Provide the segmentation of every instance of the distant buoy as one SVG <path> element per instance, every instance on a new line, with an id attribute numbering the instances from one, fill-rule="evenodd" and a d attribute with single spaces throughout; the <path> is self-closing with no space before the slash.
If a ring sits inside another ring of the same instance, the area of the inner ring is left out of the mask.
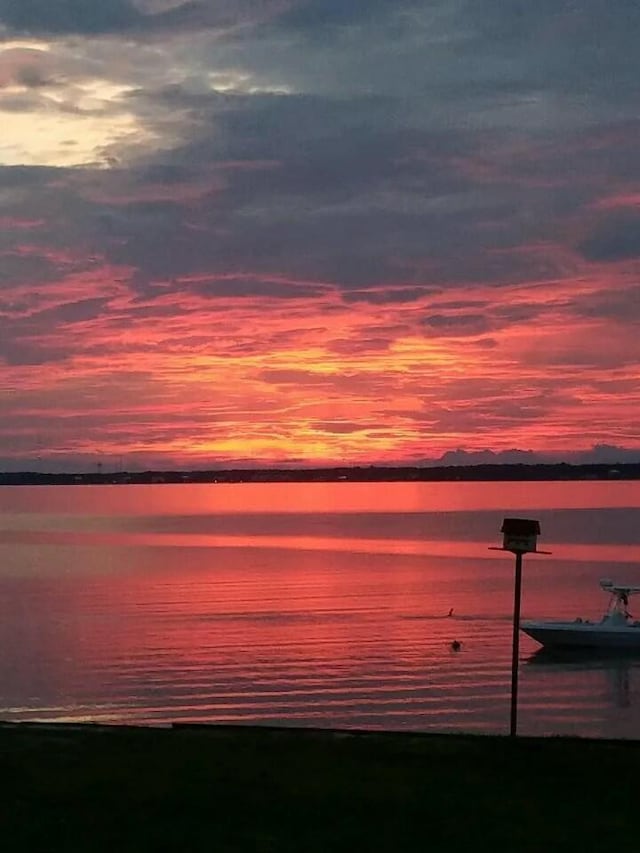
<path id="1" fill-rule="evenodd" d="M 454 651 L 459 651 L 461 647 L 461 643 L 459 641 L 455 640 L 451 643 L 451 649 Z"/>

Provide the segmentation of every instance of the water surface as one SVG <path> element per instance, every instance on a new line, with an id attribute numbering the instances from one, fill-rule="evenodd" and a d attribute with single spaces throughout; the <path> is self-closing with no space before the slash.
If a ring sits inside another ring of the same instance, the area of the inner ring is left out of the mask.
<path id="1" fill-rule="evenodd" d="M 265 723 L 420 730 L 502 732 L 508 727 L 513 557 L 487 550 L 499 542 L 502 517 L 519 514 L 541 519 L 542 545 L 554 554 L 525 557 L 522 617 L 597 618 L 607 601 L 597 584 L 601 576 L 640 585 L 640 482 L 588 482 L 569 483 L 211 484 L 0 488 L 0 718 L 153 723 L 176 721 Z M 639 659 L 546 660 L 535 655 L 536 644 L 523 636 L 521 648 L 520 728 L 523 733 L 640 737 Z"/>

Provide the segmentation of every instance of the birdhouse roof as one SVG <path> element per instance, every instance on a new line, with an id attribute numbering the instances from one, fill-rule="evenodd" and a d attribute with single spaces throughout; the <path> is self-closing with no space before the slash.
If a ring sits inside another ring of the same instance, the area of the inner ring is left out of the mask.
<path id="1" fill-rule="evenodd" d="M 537 520 L 514 518 L 505 518 L 500 532 L 507 534 L 528 536 L 535 535 L 540 535 L 540 525 Z"/>

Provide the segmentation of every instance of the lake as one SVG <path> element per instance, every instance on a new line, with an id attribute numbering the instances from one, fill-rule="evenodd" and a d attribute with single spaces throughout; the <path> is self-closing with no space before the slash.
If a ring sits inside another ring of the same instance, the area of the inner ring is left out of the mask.
<path id="1" fill-rule="evenodd" d="M 501 541 L 500 528 L 504 515 L 539 518 L 542 530 L 539 546 L 554 553 L 524 557 L 522 618 L 599 618 L 608 600 L 597 584 L 600 577 L 640 585 L 640 482 L 582 482 L 224 484 L 0 487 L 0 718 L 5 720 L 92 721 L 115 723 L 222 722 L 428 731 L 507 732 L 509 713 L 513 555 L 487 550 Z M 536 643 L 521 636 L 519 730 L 523 734 L 572 734 L 601 737 L 640 738 L 640 657 L 549 661 L 535 655 Z"/>

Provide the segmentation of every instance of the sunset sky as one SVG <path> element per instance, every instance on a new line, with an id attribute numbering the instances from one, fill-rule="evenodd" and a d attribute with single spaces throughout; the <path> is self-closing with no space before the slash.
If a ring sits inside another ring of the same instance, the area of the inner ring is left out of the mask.
<path id="1" fill-rule="evenodd" d="M 640 3 L 636 0 L 185 0 L 0 0 L 0 468 L 46 470 L 233 465 L 414 463 L 487 459 L 487 449 L 502 459 L 640 461 Z"/>

